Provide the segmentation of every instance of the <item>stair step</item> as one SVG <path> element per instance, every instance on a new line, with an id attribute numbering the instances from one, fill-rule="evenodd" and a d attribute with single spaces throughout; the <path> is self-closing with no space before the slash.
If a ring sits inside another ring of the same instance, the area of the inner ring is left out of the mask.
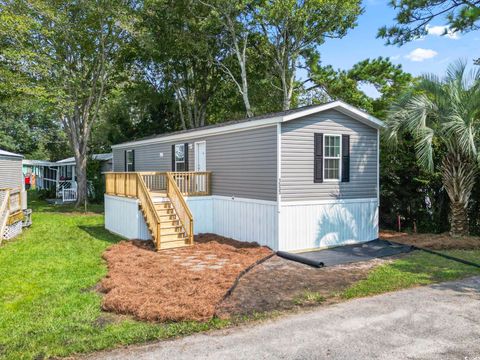
<path id="1" fill-rule="evenodd" d="M 187 240 L 182 240 L 163 242 L 162 240 L 160 243 L 159 250 L 169 249 L 190 246 L 190 245 Z"/>
<path id="2" fill-rule="evenodd" d="M 161 229 L 171 228 L 182 227 L 182 224 L 177 220 L 173 221 L 169 221 L 161 222 Z"/>
<path id="3" fill-rule="evenodd" d="M 176 215 L 174 211 L 174 209 L 162 208 L 164 209 L 156 209 L 157 214 L 161 216 L 164 215 Z"/>
<path id="4" fill-rule="evenodd" d="M 185 232 L 174 232 L 176 233 L 162 234 L 161 233 L 161 237 L 160 241 L 162 242 L 175 241 L 184 239 L 188 239 L 187 238 L 184 233 Z"/>
<path id="5" fill-rule="evenodd" d="M 171 209 L 173 208 L 170 202 L 161 202 L 159 203 L 155 203 L 154 205 L 155 209 Z"/>
<path id="6" fill-rule="evenodd" d="M 162 235 L 175 234 L 184 232 L 183 227 L 182 225 L 171 225 L 167 226 L 162 226 L 160 229 Z"/>

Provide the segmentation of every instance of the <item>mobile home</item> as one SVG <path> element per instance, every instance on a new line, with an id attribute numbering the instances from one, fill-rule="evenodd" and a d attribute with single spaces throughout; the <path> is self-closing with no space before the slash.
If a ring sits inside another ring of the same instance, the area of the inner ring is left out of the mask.
<path id="1" fill-rule="evenodd" d="M 379 130 L 384 126 L 380 120 L 343 102 L 337 101 L 326 104 L 311 106 L 235 121 L 132 141 L 113 146 L 113 172 L 107 175 L 107 191 L 105 197 L 105 220 L 107 229 L 130 239 L 153 239 L 159 249 L 191 244 L 194 234 L 209 232 L 243 241 L 254 241 L 277 250 L 302 250 L 368 241 L 378 237 L 379 176 Z"/>

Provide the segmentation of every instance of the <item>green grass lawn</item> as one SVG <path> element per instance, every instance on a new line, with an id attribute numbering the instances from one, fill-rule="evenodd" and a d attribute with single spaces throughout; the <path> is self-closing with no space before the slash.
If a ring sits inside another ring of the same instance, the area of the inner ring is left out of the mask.
<path id="1" fill-rule="evenodd" d="M 75 353 L 88 352 L 124 345 L 177 336 L 229 325 L 230 321 L 215 319 L 205 323 L 187 322 L 167 324 L 155 324 L 138 322 L 126 317 L 115 316 L 101 311 L 101 296 L 91 289 L 106 275 L 107 268 L 100 255 L 106 248 L 121 239 L 104 230 L 101 206 L 90 206 L 88 215 L 73 211 L 73 207 L 50 206 L 30 196 L 29 206 L 33 208 L 33 226 L 13 241 L 4 243 L 0 250 L 0 359 L 40 359 L 55 356 L 67 356 Z M 416 285 L 457 278 L 480 273 L 477 269 L 424 253 L 417 253 L 373 270 L 368 279 L 360 282 L 341 295 L 345 298 L 369 295 Z M 480 251 L 454 253 L 476 261 L 480 258 Z M 324 300 L 307 294 L 307 300 L 319 302 Z"/>
<path id="2" fill-rule="evenodd" d="M 478 268 L 443 258 L 439 256 L 421 251 L 416 251 L 411 254 L 387 264 L 379 266 L 370 272 L 367 279 L 360 281 L 341 294 L 342 297 L 347 299 L 357 297 L 368 296 L 401 289 L 419 285 L 424 285 L 437 282 L 453 280 L 473 275 L 480 275 L 480 269 Z M 452 250 L 448 251 L 439 251 L 439 252 L 476 263 L 480 263 L 480 250 L 471 251 L 461 250 Z"/>
<path id="3" fill-rule="evenodd" d="M 215 320 L 205 323 L 188 322 L 162 325 L 138 322 L 125 317 L 113 316 L 100 311 L 101 297 L 91 290 L 106 273 L 107 269 L 101 255 L 106 248 L 121 239 L 106 231 L 103 226 L 103 214 L 94 214 L 68 213 L 58 206 L 46 205 L 42 201 L 31 200 L 28 205 L 34 209 L 33 226 L 13 241 L 4 243 L 0 250 L 0 358 L 11 359 L 40 359 L 52 356 L 63 356 L 79 352 L 88 352 L 116 346 L 175 336 L 227 325 L 226 321 Z"/>

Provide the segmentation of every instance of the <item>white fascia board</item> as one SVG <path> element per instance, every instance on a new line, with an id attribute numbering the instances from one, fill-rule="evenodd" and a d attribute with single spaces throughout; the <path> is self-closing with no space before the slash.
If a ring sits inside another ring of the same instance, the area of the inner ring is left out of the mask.
<path id="1" fill-rule="evenodd" d="M 300 111 L 289 115 L 284 116 L 282 120 L 284 122 L 296 119 L 328 110 L 335 109 L 365 124 L 378 129 L 386 127 L 383 122 L 375 117 L 370 115 L 367 113 L 341 101 L 336 101 L 331 103 L 308 109 L 304 111 Z"/>
<path id="2" fill-rule="evenodd" d="M 119 148 L 127 148 L 132 146 L 145 145 L 155 143 L 160 143 L 193 139 L 219 134 L 223 134 L 246 130 L 255 128 L 259 128 L 296 119 L 331 109 L 335 109 L 369 126 L 379 129 L 385 127 L 384 123 L 380 120 L 356 108 L 341 101 L 336 101 L 324 105 L 320 105 L 315 107 L 293 113 L 293 114 L 243 122 L 206 129 L 200 129 L 184 133 L 168 135 L 149 139 L 128 142 L 111 146 L 112 149 Z"/>
<path id="3" fill-rule="evenodd" d="M 207 129 L 198 129 L 198 130 L 185 133 L 162 136 L 162 137 L 148 139 L 135 141 L 110 146 L 112 149 L 128 147 L 134 145 L 143 145 L 155 143 L 159 143 L 192 139 L 208 136 L 219 134 L 223 134 L 263 127 L 275 124 L 282 121 L 282 117 L 274 117 L 270 118 L 248 121 Z"/>

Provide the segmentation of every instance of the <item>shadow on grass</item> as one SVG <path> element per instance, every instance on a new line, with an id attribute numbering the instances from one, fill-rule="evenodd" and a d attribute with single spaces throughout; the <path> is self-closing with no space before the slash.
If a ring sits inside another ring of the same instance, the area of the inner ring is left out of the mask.
<path id="1" fill-rule="evenodd" d="M 123 240 L 121 237 L 114 234 L 105 229 L 102 225 L 95 225 L 93 226 L 79 226 L 78 228 L 85 232 L 92 237 L 96 239 L 114 244 L 114 243 L 118 243 L 119 241 Z"/>
<path id="2" fill-rule="evenodd" d="M 411 256 L 406 256 L 399 260 L 388 265 L 393 270 L 399 273 L 407 275 L 414 275 L 428 279 L 434 282 L 441 281 L 446 281 L 468 275 L 480 274 L 480 269 L 454 260 L 448 259 L 438 255 L 417 250 L 411 253 Z M 464 254 L 455 254 L 460 258 L 468 259 L 470 257 L 475 255 L 474 253 L 480 254 L 480 251 L 464 251 Z M 452 251 L 443 251 L 447 255 L 452 255 Z"/>
<path id="3" fill-rule="evenodd" d="M 46 200 L 38 198 L 38 193 L 32 190 L 28 192 L 28 207 L 31 208 L 33 212 L 44 212 L 67 213 L 84 214 L 102 214 L 104 211 L 104 204 L 87 204 L 87 212 L 85 213 L 85 210 L 83 206 L 78 206 L 78 207 L 74 204 L 49 204 Z"/>
<path id="4" fill-rule="evenodd" d="M 393 262 L 382 265 L 373 270 L 366 279 L 355 284 L 343 293 L 341 297 L 349 298 L 372 295 L 406 288 L 415 286 L 455 280 L 476 275 L 480 275 L 480 271 L 478 268 L 464 264 L 432 254 L 421 251 L 414 251 L 408 255 L 395 260 Z M 473 251 L 464 251 L 463 257 L 471 257 L 480 256 L 480 251 L 477 250 Z"/>

